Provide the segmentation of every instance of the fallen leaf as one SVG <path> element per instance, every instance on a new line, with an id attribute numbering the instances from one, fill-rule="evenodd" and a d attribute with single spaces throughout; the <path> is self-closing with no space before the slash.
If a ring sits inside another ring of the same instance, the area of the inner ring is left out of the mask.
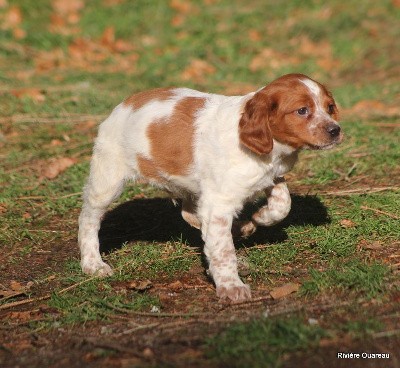
<path id="1" fill-rule="evenodd" d="M 399 8 L 400 8 L 400 0 L 392 0 L 392 3 L 394 7 Z"/>
<path id="2" fill-rule="evenodd" d="M 61 141 L 58 139 L 54 139 L 50 142 L 50 146 L 61 146 L 63 145 L 62 141 Z"/>
<path id="3" fill-rule="evenodd" d="M 259 31 L 255 29 L 252 29 L 248 31 L 248 36 L 251 41 L 258 41 L 262 40 L 262 36 L 260 32 Z"/>
<path id="4" fill-rule="evenodd" d="M 140 281 L 134 281 L 130 282 L 127 286 L 127 289 L 139 291 L 144 291 L 153 287 L 152 282 L 149 280 L 144 280 Z"/>
<path id="5" fill-rule="evenodd" d="M 0 297 L 3 298 L 8 298 L 21 295 L 26 293 L 33 285 L 34 284 L 33 282 L 29 282 L 25 285 L 23 285 L 19 282 L 11 279 L 9 289 L 1 290 L 0 291 Z"/>
<path id="6" fill-rule="evenodd" d="M 6 13 L 3 18 L 2 22 L 1 29 L 5 30 L 14 29 L 18 27 L 21 24 L 22 20 L 22 13 L 19 7 L 15 6 L 12 6 Z"/>
<path id="7" fill-rule="evenodd" d="M 382 248 L 383 244 L 379 241 L 374 241 L 370 242 L 364 239 L 363 239 L 359 242 L 358 246 L 364 249 L 371 250 L 377 250 Z"/>
<path id="8" fill-rule="evenodd" d="M 43 170 L 42 174 L 45 178 L 49 179 L 53 179 L 55 178 L 64 171 L 68 168 L 73 165 L 77 162 L 77 159 L 65 157 L 61 158 L 59 158 L 54 160 L 50 160 L 50 161 L 47 167 Z"/>
<path id="9" fill-rule="evenodd" d="M 17 319 L 15 320 L 25 321 L 30 319 L 31 317 L 31 311 L 24 311 L 22 312 L 12 312 L 8 313 L 8 317 L 11 319 Z"/>
<path id="10" fill-rule="evenodd" d="M 54 10 L 58 13 L 62 15 L 66 15 L 80 11 L 84 6 L 84 2 L 81 0 L 71 0 L 67 1 L 63 0 L 53 0 L 52 2 L 52 6 Z"/>
<path id="11" fill-rule="evenodd" d="M 344 228 L 353 228 L 357 226 L 357 224 L 351 220 L 347 219 L 344 219 L 340 221 L 340 225 Z"/>
<path id="12" fill-rule="evenodd" d="M 101 37 L 101 43 L 106 46 L 111 47 L 112 47 L 115 41 L 115 30 L 113 26 L 108 26 L 104 31 Z"/>
<path id="13" fill-rule="evenodd" d="M 21 89 L 11 90 L 11 94 L 20 99 L 25 98 L 29 98 L 36 102 L 44 102 L 46 98 L 43 90 L 42 90 L 38 88 L 23 88 Z"/>
<path id="14" fill-rule="evenodd" d="M 192 12 L 192 4 L 189 2 L 185 0 L 171 0 L 169 4 L 172 9 L 180 13 L 188 14 L 188 13 Z"/>
<path id="15" fill-rule="evenodd" d="M 253 72 L 266 69 L 277 69 L 283 67 L 283 66 L 294 65 L 298 64 L 300 61 L 297 57 L 290 55 L 286 55 L 275 50 L 271 48 L 265 48 L 250 61 L 249 69 Z"/>
<path id="16" fill-rule="evenodd" d="M 31 219 L 32 217 L 32 216 L 29 212 L 25 212 L 22 216 L 23 219 Z"/>
<path id="17" fill-rule="evenodd" d="M 271 297 L 274 299 L 280 299 L 285 297 L 293 293 L 298 291 L 300 287 L 300 284 L 294 283 L 288 283 L 284 285 L 279 287 L 274 288 L 270 293 Z"/>
<path id="18" fill-rule="evenodd" d="M 7 212 L 7 208 L 6 205 L 0 205 L 0 214 L 3 214 Z"/>
<path id="19" fill-rule="evenodd" d="M 190 63 L 184 70 L 181 75 L 181 78 L 185 81 L 191 80 L 197 82 L 204 82 L 205 77 L 210 74 L 214 73 L 217 69 L 212 65 L 207 62 L 207 61 L 199 59 L 193 59 Z"/>
<path id="20" fill-rule="evenodd" d="M 13 35 L 15 39 L 20 40 L 25 38 L 26 36 L 26 31 L 21 28 L 18 27 L 13 30 Z"/>
<path id="21" fill-rule="evenodd" d="M 17 281 L 13 280 L 10 281 L 10 286 L 11 290 L 16 291 L 20 291 L 24 289 L 24 285 L 23 287 L 22 284 Z"/>
<path id="22" fill-rule="evenodd" d="M 168 288 L 174 291 L 180 290 L 183 289 L 184 285 L 178 280 L 176 281 L 171 283 L 167 285 Z"/>

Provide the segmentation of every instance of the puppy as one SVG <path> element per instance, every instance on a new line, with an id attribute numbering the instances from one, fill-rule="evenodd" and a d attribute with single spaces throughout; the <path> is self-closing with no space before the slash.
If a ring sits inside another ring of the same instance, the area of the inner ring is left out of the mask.
<path id="1" fill-rule="evenodd" d="M 182 216 L 191 225 L 201 230 L 202 237 L 205 243 L 204 251 L 209 263 L 209 270 L 215 283 L 217 296 L 237 302 L 251 298 L 250 288 L 238 276 L 236 256 L 231 233 L 233 219 L 241 210 L 244 204 L 261 191 L 265 191 L 269 202 L 257 211 L 249 222 L 242 225 L 241 232 L 246 236 L 255 231 L 257 225 L 270 226 L 279 222 L 288 215 L 291 205 L 291 199 L 283 175 L 291 169 L 297 160 L 299 151 L 304 148 L 316 150 L 329 149 L 342 141 L 343 135 L 338 122 L 338 110 L 331 93 L 321 84 L 302 74 L 289 74 L 281 77 L 257 91 L 241 96 L 228 96 L 206 93 L 184 88 L 157 89 L 134 94 L 115 108 L 111 114 L 100 126 L 93 153 L 88 181 L 84 189 L 83 206 L 79 219 L 79 231 L 78 240 L 81 253 L 82 272 L 104 276 L 113 274 L 110 266 L 103 262 L 99 250 L 98 234 L 101 218 L 107 208 L 121 193 L 126 180 L 144 180 L 167 191 L 174 197 L 182 199 Z"/>

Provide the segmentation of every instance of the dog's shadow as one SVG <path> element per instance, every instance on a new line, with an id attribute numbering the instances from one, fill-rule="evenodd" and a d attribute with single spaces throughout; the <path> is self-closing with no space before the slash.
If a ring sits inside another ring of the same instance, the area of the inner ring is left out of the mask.
<path id="1" fill-rule="evenodd" d="M 180 206 L 175 206 L 169 198 L 152 198 L 150 199 L 137 199 L 123 203 L 106 214 L 102 222 L 99 233 L 100 251 L 107 253 L 120 248 L 126 243 L 135 241 L 150 242 L 162 242 L 177 240 L 184 242 L 190 246 L 199 247 L 203 245 L 199 229 L 193 228 L 182 219 Z M 235 239 L 236 246 L 243 246 L 250 247 L 257 244 L 280 243 L 288 238 L 285 229 L 289 226 L 302 226 L 306 225 L 319 226 L 330 222 L 326 207 L 317 197 L 292 195 L 292 208 L 287 218 L 277 225 L 270 227 L 258 227 L 256 232 L 247 239 Z M 265 203 L 265 199 L 261 199 L 257 203 L 247 205 L 240 216 L 239 220 L 249 219 L 259 206 Z"/>

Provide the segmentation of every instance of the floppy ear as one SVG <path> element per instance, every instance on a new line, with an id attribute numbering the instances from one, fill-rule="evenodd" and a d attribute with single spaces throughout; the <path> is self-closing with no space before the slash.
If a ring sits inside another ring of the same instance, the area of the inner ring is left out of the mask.
<path id="1" fill-rule="evenodd" d="M 259 155 L 262 155 L 270 153 L 273 147 L 273 139 L 270 127 L 269 126 L 269 118 L 270 108 L 268 102 L 258 94 L 255 94 L 246 104 L 243 113 L 239 122 L 239 138 L 241 143 L 249 149 Z"/>

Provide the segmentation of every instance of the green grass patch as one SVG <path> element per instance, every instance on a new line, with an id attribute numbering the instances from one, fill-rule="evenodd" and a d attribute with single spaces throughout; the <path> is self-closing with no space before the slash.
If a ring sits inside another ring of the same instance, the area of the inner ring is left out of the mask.
<path id="1" fill-rule="evenodd" d="M 160 279 L 168 280 L 171 276 L 187 271 L 194 263 L 199 261 L 199 255 L 182 243 L 170 243 L 162 244 L 137 244 L 126 246 L 106 257 L 106 261 L 111 263 L 115 272 L 113 276 L 105 278 L 91 278 L 82 274 L 79 263 L 75 261 L 67 263 L 66 272 L 62 277 L 62 282 L 67 286 L 78 285 L 70 291 L 61 293 L 57 291 L 53 292 L 49 305 L 57 310 L 60 315 L 56 323 L 78 323 L 95 320 L 103 320 L 116 313 L 121 309 L 128 311 L 143 311 L 150 312 L 152 306 L 160 308 L 160 303 L 157 297 L 148 294 L 144 291 L 135 291 L 126 286 L 124 282 L 138 281 Z"/>
<path id="2" fill-rule="evenodd" d="M 377 297 L 386 291 L 386 286 L 385 281 L 390 271 L 388 267 L 380 263 L 376 262 L 368 264 L 357 259 L 343 262 L 333 262 L 328 266 L 326 270 L 321 271 L 314 269 L 309 270 L 310 279 L 303 281 L 301 292 L 305 295 L 312 296 L 322 292 L 331 292 L 337 290 L 348 293 L 366 296 L 369 298 Z"/>
<path id="3" fill-rule="evenodd" d="M 121 278 L 115 276 L 106 278 L 91 278 L 81 273 L 79 262 L 74 261 L 67 263 L 67 271 L 62 280 L 66 287 L 73 285 L 77 286 L 66 292 L 54 291 L 49 302 L 49 306 L 56 309 L 59 315 L 56 320 L 57 324 L 77 324 L 97 320 L 106 320 L 111 316 L 116 314 L 118 308 L 128 311 L 143 311 L 150 312 L 152 306 L 161 307 L 157 297 L 149 295 L 144 292 L 138 292 L 122 286 L 117 288 L 115 282 Z M 127 275 L 124 279 L 132 279 L 132 275 Z"/>
<path id="4" fill-rule="evenodd" d="M 133 244 L 129 244 L 125 246 L 120 250 L 112 253 L 106 259 L 112 264 L 114 269 L 118 270 L 113 277 L 118 280 L 137 279 L 163 277 L 171 277 L 175 275 L 189 270 L 195 263 L 200 261 L 200 256 L 198 248 L 191 248 L 180 242 L 152 243 L 142 243 L 138 242 Z"/>
<path id="5" fill-rule="evenodd" d="M 310 321 L 301 316 L 294 315 L 289 317 L 267 318 L 258 318 L 249 322 L 233 324 L 220 333 L 207 340 L 205 346 L 206 353 L 209 358 L 220 366 L 239 367 L 276 367 L 285 366 L 285 359 L 292 353 L 301 351 L 306 352 L 318 351 L 319 342 L 322 338 L 333 341 L 345 335 L 354 339 L 362 339 L 382 329 L 382 323 L 376 319 L 365 317 L 339 323 L 320 324 Z"/>
<path id="6" fill-rule="evenodd" d="M 303 322 L 303 320 L 297 317 L 291 317 L 289 318 L 265 319 L 259 319 L 246 323 L 235 324 L 229 327 L 223 332 L 207 341 L 208 356 L 216 361 L 223 362 L 224 366 L 235 367 L 260 367 L 278 366 L 280 358 L 286 353 L 317 346 L 320 339 L 327 334 L 321 327 L 308 325 Z"/>

